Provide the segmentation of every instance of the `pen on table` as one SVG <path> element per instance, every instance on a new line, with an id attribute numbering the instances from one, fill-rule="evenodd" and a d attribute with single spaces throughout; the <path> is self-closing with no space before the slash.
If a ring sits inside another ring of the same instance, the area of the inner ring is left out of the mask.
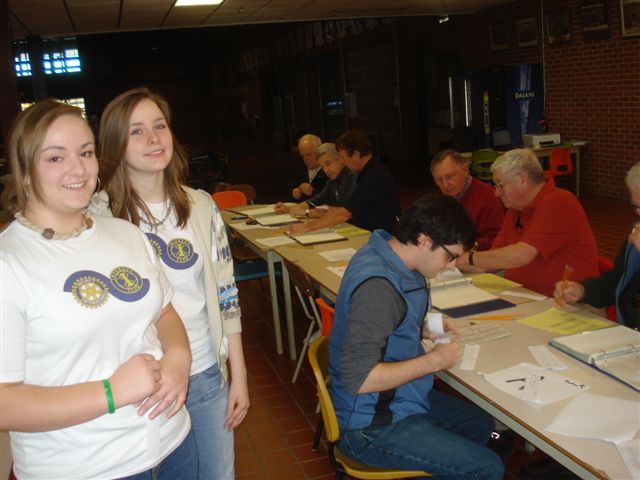
<path id="1" fill-rule="evenodd" d="M 568 281 L 570 277 L 572 271 L 572 267 L 567 264 L 566 263 L 564 270 L 564 272 L 562 282 L 562 290 L 564 291 L 568 285 Z M 562 305 L 564 304 L 564 300 L 560 297 L 555 297 L 555 301 L 557 305 Z"/>
<path id="2" fill-rule="evenodd" d="M 244 216 L 239 216 L 237 217 L 231 217 L 230 221 L 231 220 L 244 220 L 248 217 Z"/>

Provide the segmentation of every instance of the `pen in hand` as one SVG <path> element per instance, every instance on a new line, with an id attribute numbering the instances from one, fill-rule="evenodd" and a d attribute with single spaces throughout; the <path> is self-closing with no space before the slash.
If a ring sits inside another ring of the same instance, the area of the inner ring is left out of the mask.
<path id="1" fill-rule="evenodd" d="M 573 270 L 573 268 L 567 264 L 566 263 L 564 270 L 564 272 L 562 282 L 562 290 L 566 289 L 567 288 L 569 279 L 571 274 Z M 558 306 L 564 305 L 564 301 L 563 296 L 558 296 L 560 297 L 555 297 L 555 301 Z"/>

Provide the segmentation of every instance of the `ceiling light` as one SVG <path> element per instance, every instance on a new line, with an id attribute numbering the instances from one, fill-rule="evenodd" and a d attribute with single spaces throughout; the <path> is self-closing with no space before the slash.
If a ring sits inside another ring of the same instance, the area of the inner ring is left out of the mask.
<path id="1" fill-rule="evenodd" d="M 217 5 L 221 4 L 224 0 L 177 0 L 175 4 L 176 7 L 185 6 L 194 6 L 213 5 Z"/>
<path id="2" fill-rule="evenodd" d="M 440 24 L 446 23 L 449 22 L 450 19 L 448 15 L 443 15 L 445 16 L 440 16 L 439 20 L 438 20 Z"/>

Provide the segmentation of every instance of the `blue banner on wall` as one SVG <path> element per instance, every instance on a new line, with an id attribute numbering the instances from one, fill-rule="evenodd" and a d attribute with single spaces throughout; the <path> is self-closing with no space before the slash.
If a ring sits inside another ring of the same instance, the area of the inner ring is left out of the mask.
<path id="1" fill-rule="evenodd" d="M 506 67 L 506 88 L 507 122 L 512 144 L 521 146 L 523 134 L 542 133 L 543 126 L 539 122 L 544 118 L 544 94 L 542 68 L 540 64 L 523 64 Z"/>

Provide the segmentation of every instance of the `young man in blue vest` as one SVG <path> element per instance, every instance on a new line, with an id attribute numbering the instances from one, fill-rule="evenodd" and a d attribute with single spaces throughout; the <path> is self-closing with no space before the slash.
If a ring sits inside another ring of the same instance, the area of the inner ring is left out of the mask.
<path id="1" fill-rule="evenodd" d="M 477 407 L 433 389 L 433 373 L 454 366 L 460 357 L 461 349 L 458 343 L 439 344 L 427 354 L 421 347 L 421 336 L 430 334 L 422 326 L 430 304 L 425 277 L 432 277 L 445 268 L 454 266 L 456 258 L 474 245 L 475 230 L 463 206 L 455 198 L 439 195 L 428 195 L 411 205 L 398 224 L 398 235 L 394 237 L 382 230 L 375 230 L 369 241 L 352 259 L 346 271 L 339 291 L 330 342 L 330 392 L 341 431 L 339 450 L 362 463 L 379 467 L 425 471 L 442 478 L 502 479 L 504 472 L 502 461 L 494 452 L 485 446 L 494 425 L 493 419 Z M 444 330 L 455 330 L 446 320 Z"/>

